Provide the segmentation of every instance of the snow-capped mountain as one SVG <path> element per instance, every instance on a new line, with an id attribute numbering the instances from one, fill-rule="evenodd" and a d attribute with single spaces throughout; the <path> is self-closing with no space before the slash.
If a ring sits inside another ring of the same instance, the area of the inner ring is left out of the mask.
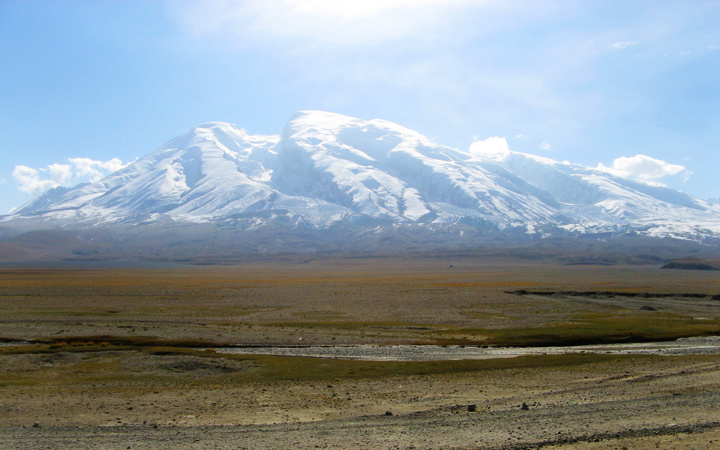
<path id="1" fill-rule="evenodd" d="M 483 157 L 435 143 L 413 130 L 382 120 L 366 121 L 326 112 L 306 111 L 295 114 L 278 136 L 254 136 L 228 123 L 207 123 L 194 128 L 130 165 L 94 183 L 68 188 L 54 188 L 2 219 L 6 222 L 22 220 L 73 228 L 117 224 L 149 224 L 227 223 L 245 230 L 275 224 L 306 229 L 327 229 L 337 223 L 369 228 L 405 224 L 429 228 L 459 226 L 485 230 L 512 230 L 530 234 L 630 232 L 659 237 L 670 236 L 692 239 L 720 237 L 720 207 L 670 189 L 647 185 L 594 169 L 515 152 Z"/>

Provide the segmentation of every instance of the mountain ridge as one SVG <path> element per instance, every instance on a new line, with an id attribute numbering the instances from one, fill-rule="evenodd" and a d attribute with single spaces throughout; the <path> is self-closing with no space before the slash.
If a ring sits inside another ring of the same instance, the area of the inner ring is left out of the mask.
<path id="1" fill-rule="evenodd" d="M 364 231 L 385 227 L 463 228 L 544 237 L 559 235 L 631 233 L 652 237 L 700 241 L 720 239 L 720 206 L 667 188 L 645 184 L 592 168 L 511 151 L 486 157 L 438 144 L 417 132 L 381 119 L 365 120 L 319 111 L 296 112 L 277 136 L 252 135 L 234 125 L 222 122 L 207 122 L 172 139 L 153 152 L 97 182 L 52 189 L 0 219 L 0 226 L 59 227 L 65 229 L 155 224 L 170 227 L 185 224 L 220 223 L 243 231 L 278 224 L 289 229 L 325 230 L 341 224 Z"/>

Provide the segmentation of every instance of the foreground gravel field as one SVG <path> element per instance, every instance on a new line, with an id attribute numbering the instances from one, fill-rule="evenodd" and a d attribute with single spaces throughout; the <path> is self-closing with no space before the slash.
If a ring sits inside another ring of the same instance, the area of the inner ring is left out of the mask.
<path id="1" fill-rule="evenodd" d="M 716 355 L 689 356 L 639 356 L 611 358 L 598 362 L 561 367 L 523 368 L 431 375 L 390 376 L 377 379 L 336 379 L 329 383 L 290 381 L 220 385 L 204 383 L 169 387 L 97 384 L 92 386 L 55 388 L 0 386 L 4 413 L 0 418 L 0 448 L 26 449 L 31 448 L 372 448 L 384 449 L 487 448 L 507 449 L 544 448 L 713 448 L 720 444 L 720 361 Z M 157 367 L 189 365 L 190 360 L 170 359 Z"/>
<path id="2" fill-rule="evenodd" d="M 150 427 L 146 426 L 19 428 L 0 430 L 6 448 L 331 448 L 491 448 L 514 449 L 572 445 L 578 448 L 595 444 L 595 448 L 650 448 L 662 444 L 662 448 L 712 448 L 720 445 L 720 424 L 717 420 L 720 397 L 712 392 L 679 395 L 659 395 L 632 401 L 610 401 L 579 405 L 539 407 L 487 412 L 469 412 L 461 406 L 398 416 L 370 416 L 313 423 L 278 424 L 255 426 Z M 688 410 L 705 412 L 688 419 Z"/>

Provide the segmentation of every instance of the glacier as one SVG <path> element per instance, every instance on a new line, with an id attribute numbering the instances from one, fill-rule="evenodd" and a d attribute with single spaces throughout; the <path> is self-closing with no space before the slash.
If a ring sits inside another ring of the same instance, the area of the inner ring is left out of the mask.
<path id="1" fill-rule="evenodd" d="M 417 132 L 385 120 L 363 120 L 329 112 L 301 111 L 293 116 L 278 135 L 252 135 L 234 125 L 220 122 L 204 123 L 171 140 L 153 152 L 98 181 L 69 188 L 54 188 L 0 219 L 0 224 L 15 223 L 73 228 L 157 223 L 167 227 L 185 224 L 223 223 L 247 230 L 281 223 L 284 227 L 321 230 L 343 223 L 366 230 L 390 226 L 451 227 L 518 232 L 540 237 L 564 234 L 632 233 L 652 237 L 669 237 L 692 240 L 720 238 L 720 204 L 707 202 L 672 189 L 645 184 L 588 167 L 512 151 L 484 156 L 438 144 Z"/>

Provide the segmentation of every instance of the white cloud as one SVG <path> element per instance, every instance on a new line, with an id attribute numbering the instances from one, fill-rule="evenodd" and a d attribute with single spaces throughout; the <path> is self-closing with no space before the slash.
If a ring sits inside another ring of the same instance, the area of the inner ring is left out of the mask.
<path id="1" fill-rule="evenodd" d="M 59 186 L 72 186 L 82 182 L 93 182 L 127 165 L 117 158 L 106 161 L 98 161 L 87 158 L 68 158 L 69 164 L 51 164 L 43 168 L 36 169 L 23 165 L 16 165 L 12 174 L 19 190 L 34 195 L 38 195 L 52 188 Z"/>
<path id="2" fill-rule="evenodd" d="M 490 137 L 484 140 L 476 140 L 470 145 L 469 152 L 476 157 L 497 160 L 502 160 L 510 154 L 510 150 L 507 142 L 505 138 L 497 137 Z"/>
<path id="3" fill-rule="evenodd" d="M 686 180 L 692 174 L 684 166 L 668 163 L 662 160 L 656 159 L 646 155 L 639 154 L 631 157 L 622 157 L 618 158 L 613 161 L 612 167 L 608 167 L 600 163 L 597 167 L 597 169 L 620 176 L 634 179 L 657 185 L 663 185 L 656 180 L 661 178 L 678 174 L 683 173 Z"/>
<path id="4" fill-rule="evenodd" d="M 195 37 L 210 35 L 243 41 L 252 40 L 259 43 L 266 38 L 320 38 L 328 44 L 354 44 L 372 42 L 406 36 L 410 33 L 420 33 L 432 23 L 442 23 L 441 12 L 454 10 L 458 6 L 477 3 L 469 0 L 233 0 L 207 2 L 183 2 L 172 6 L 178 7 L 174 12 L 186 30 Z"/>
<path id="5" fill-rule="evenodd" d="M 543 150 L 548 151 L 552 149 L 552 147 L 549 143 L 545 142 L 544 142 L 540 144 L 540 148 Z"/>
<path id="6" fill-rule="evenodd" d="M 612 47 L 616 49 L 622 49 L 630 47 L 638 44 L 638 42 L 636 41 L 623 41 L 619 42 L 612 43 Z"/>
<path id="7" fill-rule="evenodd" d="M 68 161 L 73 165 L 78 176 L 83 178 L 87 177 L 91 179 L 96 180 L 107 174 L 118 170 L 126 165 L 120 159 L 116 158 L 106 161 L 97 161 L 86 158 L 70 158 Z"/>
<path id="8" fill-rule="evenodd" d="M 54 187 L 61 185 L 60 182 L 53 178 L 49 168 L 43 169 L 46 175 L 41 175 L 40 171 L 23 165 L 17 165 L 14 169 L 12 174 L 16 181 L 19 190 L 34 195 L 38 195 L 43 192 Z"/>

